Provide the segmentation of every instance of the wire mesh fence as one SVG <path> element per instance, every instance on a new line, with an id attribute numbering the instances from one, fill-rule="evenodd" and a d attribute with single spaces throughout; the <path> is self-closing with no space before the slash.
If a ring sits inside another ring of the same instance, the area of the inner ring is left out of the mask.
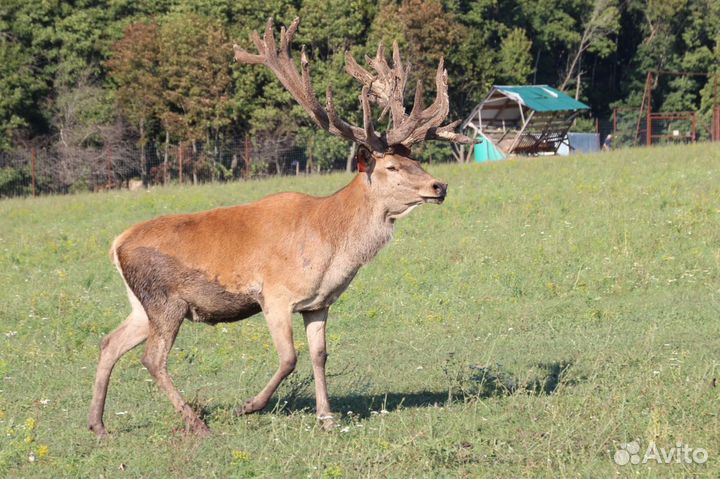
<path id="1" fill-rule="evenodd" d="M 329 161 L 317 162 L 307 150 L 289 141 L 254 141 L 249 137 L 238 137 L 229 141 L 210 143 L 195 142 L 150 144 L 141 146 L 134 142 L 116 142 L 94 147 L 69 147 L 62 144 L 19 146 L 8 152 L 0 152 L 0 197 L 57 194 L 125 188 L 136 189 L 155 185 L 223 182 L 274 175 L 318 173 L 332 169 L 348 168 L 346 155 L 341 155 Z"/>

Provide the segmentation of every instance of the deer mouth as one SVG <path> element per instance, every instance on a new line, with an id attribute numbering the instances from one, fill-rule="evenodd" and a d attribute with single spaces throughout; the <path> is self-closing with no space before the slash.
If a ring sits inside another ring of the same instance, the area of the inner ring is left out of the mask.
<path id="1" fill-rule="evenodd" d="M 423 196 L 422 198 L 425 203 L 440 204 L 442 204 L 445 198 L 445 194 L 441 196 Z"/>

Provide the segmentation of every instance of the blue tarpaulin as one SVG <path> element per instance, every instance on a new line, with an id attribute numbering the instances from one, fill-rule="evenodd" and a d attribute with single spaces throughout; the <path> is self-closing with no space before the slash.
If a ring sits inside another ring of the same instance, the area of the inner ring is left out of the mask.
<path id="1" fill-rule="evenodd" d="M 480 143 L 474 145 L 474 156 L 476 162 L 485 162 L 490 161 L 501 160 L 505 158 L 504 154 L 497 149 L 494 144 L 486 139 L 485 139 Z"/>

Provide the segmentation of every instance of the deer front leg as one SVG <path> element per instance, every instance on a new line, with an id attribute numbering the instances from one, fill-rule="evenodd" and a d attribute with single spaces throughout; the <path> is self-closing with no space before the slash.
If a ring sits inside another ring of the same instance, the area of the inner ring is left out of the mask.
<path id="1" fill-rule="evenodd" d="M 238 414 L 248 414 L 264 409 L 280 384 L 288 375 L 294 371 L 296 364 L 296 353 L 293 342 L 292 321 L 292 312 L 288 306 L 266 306 L 264 312 L 275 347 L 279 357 L 279 368 L 264 388 L 254 397 L 245 401 L 242 407 L 238 409 Z"/>
<path id="2" fill-rule="evenodd" d="M 336 427 L 330 408 L 325 375 L 325 366 L 327 357 L 326 346 L 326 323 L 328 315 L 328 308 L 322 310 L 303 313 L 304 322 L 308 341 L 308 346 L 312 362 L 316 394 L 316 411 L 318 419 L 321 423 L 324 429 L 328 430 Z"/>

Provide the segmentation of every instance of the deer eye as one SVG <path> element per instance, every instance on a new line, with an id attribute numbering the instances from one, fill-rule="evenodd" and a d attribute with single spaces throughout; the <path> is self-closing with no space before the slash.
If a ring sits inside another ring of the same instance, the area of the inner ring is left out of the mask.
<path id="1" fill-rule="evenodd" d="M 392 166 L 388 166 L 386 169 L 390 171 L 398 171 L 398 169 L 394 166 L 390 165 Z"/>

